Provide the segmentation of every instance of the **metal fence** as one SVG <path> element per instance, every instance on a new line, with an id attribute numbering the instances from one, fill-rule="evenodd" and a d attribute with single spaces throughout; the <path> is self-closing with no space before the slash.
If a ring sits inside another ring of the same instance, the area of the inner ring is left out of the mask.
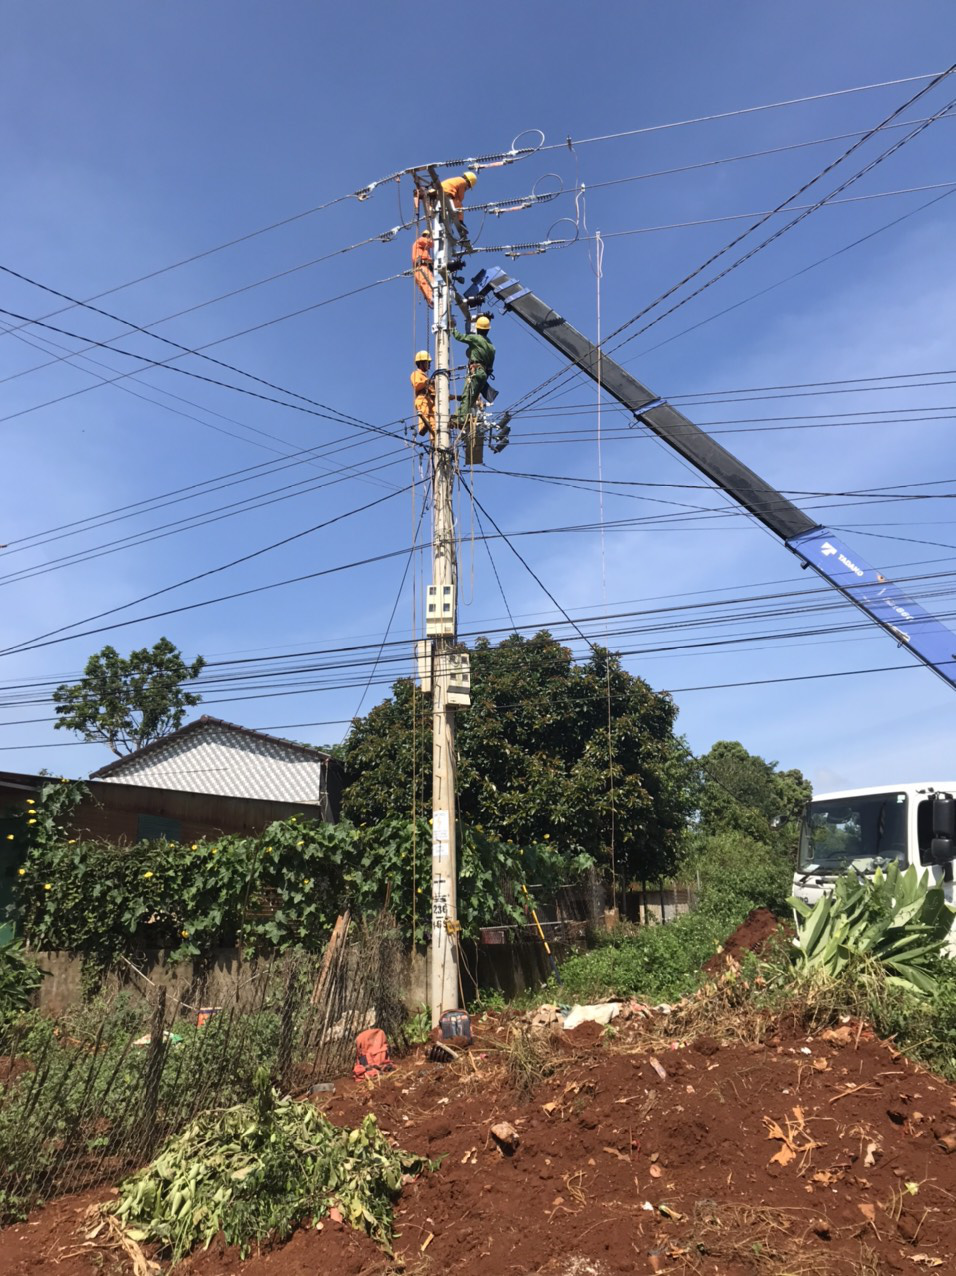
<path id="1" fill-rule="evenodd" d="M 146 1001 L 113 994 L 55 1018 L 29 1014 L 0 1028 L 0 1224 L 20 1216 L 40 1200 L 115 1181 L 149 1160 L 162 1140 L 202 1112 L 249 1099 L 263 1068 L 283 1093 L 302 1094 L 348 1069 L 353 1064 L 355 1035 L 369 1026 L 382 1026 L 391 1042 L 401 1044 L 406 1012 L 402 999 L 405 960 L 398 933 L 387 916 L 372 923 L 340 924 L 323 955 L 288 955 L 258 964 L 253 987 L 231 1006 L 194 1009 L 157 987 Z"/>

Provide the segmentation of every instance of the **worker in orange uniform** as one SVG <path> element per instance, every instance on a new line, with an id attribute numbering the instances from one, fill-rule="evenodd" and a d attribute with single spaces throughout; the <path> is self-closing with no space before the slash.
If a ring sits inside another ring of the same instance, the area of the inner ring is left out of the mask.
<path id="1" fill-rule="evenodd" d="M 425 229 L 413 244 L 412 251 L 413 278 L 429 307 L 433 305 L 433 293 L 434 279 L 432 266 L 433 256 L 433 244 L 431 230 Z"/>
<path id="2" fill-rule="evenodd" d="M 474 186 L 477 180 L 477 175 L 471 171 L 466 171 L 462 176 L 446 179 L 441 184 L 442 190 L 445 196 L 457 212 L 459 227 L 463 237 L 467 238 L 467 232 L 464 225 L 463 203 L 465 194 Z"/>
<path id="3" fill-rule="evenodd" d="M 427 350 L 421 350 L 415 356 L 415 368 L 410 376 L 414 397 L 414 407 L 417 418 L 417 432 L 420 437 L 427 432 L 434 443 L 435 429 L 435 389 L 433 379 L 430 374 L 431 356 Z"/>

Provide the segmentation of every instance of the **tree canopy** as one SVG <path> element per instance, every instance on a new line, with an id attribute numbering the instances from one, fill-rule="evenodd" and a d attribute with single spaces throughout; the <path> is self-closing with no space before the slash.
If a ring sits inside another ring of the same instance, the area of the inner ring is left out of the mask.
<path id="1" fill-rule="evenodd" d="M 190 665 L 185 662 L 180 652 L 168 638 L 163 637 L 153 647 L 136 650 L 124 658 L 110 645 L 88 659 L 81 681 L 74 684 L 61 684 L 53 693 L 54 708 L 59 718 L 55 728 L 74 731 L 86 740 L 106 743 L 117 757 L 133 751 L 180 728 L 187 709 L 200 703 L 201 695 L 184 690 L 183 684 L 196 678 L 205 665 L 204 657 L 198 656 Z"/>
<path id="2" fill-rule="evenodd" d="M 471 654 L 472 705 L 457 715 L 459 819 L 495 838 L 525 846 L 550 840 L 565 857 L 587 854 L 609 869 L 613 832 L 614 862 L 618 876 L 654 879 L 672 871 L 693 805 L 693 765 L 683 741 L 673 733 L 677 708 L 667 695 L 655 693 L 643 680 L 622 670 L 619 657 L 598 647 L 586 662 L 576 664 L 571 652 L 545 631 L 529 639 L 514 634 L 497 645 L 479 638 Z M 343 814 L 358 824 L 370 824 L 391 816 L 428 812 L 431 804 L 431 701 L 407 679 L 395 683 L 392 696 L 355 721 L 346 743 Z"/>
<path id="3" fill-rule="evenodd" d="M 796 822 L 812 791 L 810 783 L 797 768 L 778 772 L 777 764 L 750 753 L 738 741 L 717 741 L 701 759 L 702 782 L 699 803 L 699 827 L 702 834 L 742 833 L 757 842 L 782 851 L 790 851 L 796 842 Z"/>

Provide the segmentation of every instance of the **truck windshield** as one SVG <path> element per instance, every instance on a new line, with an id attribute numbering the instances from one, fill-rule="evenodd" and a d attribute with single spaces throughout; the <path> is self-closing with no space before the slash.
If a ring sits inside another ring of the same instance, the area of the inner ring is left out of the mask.
<path id="1" fill-rule="evenodd" d="M 905 793 L 890 792 L 831 801 L 815 801 L 808 804 L 801 827 L 798 867 L 799 873 L 818 869 L 821 873 L 838 875 L 852 866 L 863 872 L 871 871 L 877 866 L 895 860 L 905 867 L 907 860 L 907 801 Z"/>

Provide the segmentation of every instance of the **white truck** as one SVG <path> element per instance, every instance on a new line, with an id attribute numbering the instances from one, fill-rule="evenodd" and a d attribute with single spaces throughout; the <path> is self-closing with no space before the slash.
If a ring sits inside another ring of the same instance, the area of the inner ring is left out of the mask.
<path id="1" fill-rule="evenodd" d="M 802 818 L 793 894 L 811 906 L 829 890 L 837 877 L 851 869 L 865 877 L 896 860 L 902 870 L 913 864 L 919 873 L 928 870 L 934 883 L 943 883 L 946 900 L 954 904 L 953 861 L 956 851 L 956 781 L 946 782 L 923 782 L 854 789 L 816 795 L 807 805 Z"/>

